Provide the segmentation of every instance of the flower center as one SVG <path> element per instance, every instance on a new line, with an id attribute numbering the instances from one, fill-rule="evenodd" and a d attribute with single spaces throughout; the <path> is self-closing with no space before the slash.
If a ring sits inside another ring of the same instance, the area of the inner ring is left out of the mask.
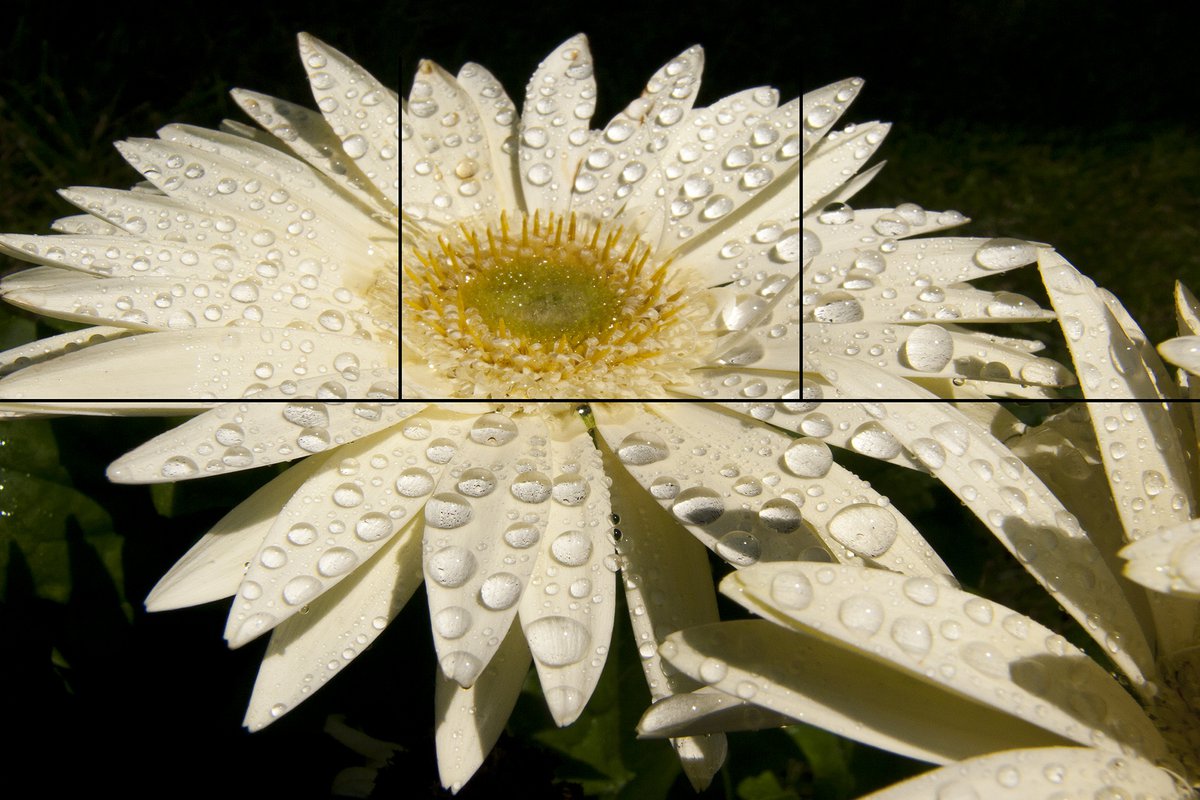
<path id="1" fill-rule="evenodd" d="M 655 261 L 651 247 L 617 227 L 570 216 L 536 213 L 512 220 L 503 212 L 497 222 L 465 222 L 437 237 L 414 237 L 419 246 L 408 248 L 403 257 L 404 340 L 434 370 L 453 384 L 455 396 L 506 396 L 583 397 L 664 394 L 664 385 L 682 381 L 703 355 L 697 328 L 707 312 L 702 289 L 664 261 Z"/>
<path id="2" fill-rule="evenodd" d="M 602 276 L 593 271 L 577 269 L 575 265 L 539 258 L 531 259 L 519 258 L 510 263 L 467 276 L 463 294 L 466 304 L 478 310 L 484 323 L 494 330 L 506 329 L 516 335 L 549 345 L 564 337 L 572 345 L 612 327 L 621 309 L 620 294 L 602 281 Z"/>

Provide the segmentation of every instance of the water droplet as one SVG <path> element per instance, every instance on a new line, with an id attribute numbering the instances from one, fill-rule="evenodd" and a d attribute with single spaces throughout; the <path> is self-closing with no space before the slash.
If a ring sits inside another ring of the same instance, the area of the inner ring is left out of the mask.
<path id="1" fill-rule="evenodd" d="M 555 538 L 551 545 L 551 553 L 558 562 L 567 566 L 579 566 L 585 564 L 591 556 L 592 548 L 591 540 L 583 531 L 573 530 L 561 534 Z"/>
<path id="2" fill-rule="evenodd" d="M 364 542 L 375 542 L 391 535 L 394 529 L 394 524 L 390 517 L 380 512 L 370 512 L 359 518 L 355 525 L 355 535 Z"/>
<path id="3" fill-rule="evenodd" d="M 283 589 L 283 597 L 286 603 L 296 606 L 305 604 L 316 598 L 321 592 L 323 587 L 319 580 L 310 576 L 297 576 L 286 583 Z"/>
<path id="4" fill-rule="evenodd" d="M 520 580 L 512 573 L 500 572 L 487 577 L 481 586 L 479 600 L 485 606 L 493 610 L 503 610 L 511 607 L 520 598 L 522 587 Z"/>
<path id="5" fill-rule="evenodd" d="M 913 577 L 905 581 L 902 588 L 905 596 L 918 605 L 929 606 L 937 602 L 939 595 L 939 589 L 936 583 L 927 578 L 919 577 Z"/>
<path id="6" fill-rule="evenodd" d="M 510 526 L 504 533 L 503 536 L 506 542 L 511 546 L 518 549 L 525 549 L 530 547 L 538 541 L 540 537 L 538 530 L 530 525 L 522 523 L 518 523 Z"/>
<path id="7" fill-rule="evenodd" d="M 518 431 L 517 426 L 506 416 L 496 413 L 482 415 L 474 424 L 469 435 L 473 442 L 493 446 L 500 446 L 506 444 L 516 438 Z"/>
<path id="8" fill-rule="evenodd" d="M 893 513 L 876 505 L 868 503 L 857 503 L 842 509 L 831 518 L 828 524 L 828 530 L 835 540 L 855 553 L 867 558 L 877 558 L 888 550 L 895 541 L 898 533 L 898 523 Z"/>
<path id="9" fill-rule="evenodd" d="M 672 511 L 679 520 L 687 524 L 705 525 L 713 522 L 721 516 L 725 510 L 724 502 L 716 491 L 703 487 L 692 487 L 680 493 L 672 507 Z"/>
<path id="10" fill-rule="evenodd" d="M 825 442 L 819 439 L 810 437 L 804 437 L 794 441 L 784 453 L 784 461 L 789 471 L 801 478 L 820 478 L 827 474 L 832 466 L 833 461 L 831 449 Z"/>
<path id="11" fill-rule="evenodd" d="M 863 633 L 869 636 L 877 632 L 881 626 L 884 618 L 884 613 L 881 601 L 872 595 L 858 594 L 847 598 L 839 605 L 838 618 L 847 629 Z"/>
<path id="12" fill-rule="evenodd" d="M 643 432 L 636 432 L 630 434 L 623 439 L 617 450 L 617 455 L 623 463 L 639 466 L 660 461 L 668 457 L 669 451 L 665 442 L 653 433 Z"/>
<path id="13" fill-rule="evenodd" d="M 470 497 L 482 497 L 488 495 L 494 490 L 496 483 L 496 476 L 488 469 L 477 467 L 465 470 L 460 476 L 457 482 L 456 487 L 460 493 Z"/>
<path id="14" fill-rule="evenodd" d="M 1037 259 L 1036 248 L 1028 242 L 1010 238 L 995 238 L 982 245 L 974 254 L 974 259 L 977 265 L 988 270 L 1005 270 L 1031 263 Z"/>
<path id="15" fill-rule="evenodd" d="M 567 506 L 576 506 L 582 504 L 589 494 L 589 488 L 586 480 L 576 472 L 557 475 L 553 481 L 552 496 L 558 502 Z"/>
<path id="16" fill-rule="evenodd" d="M 895 620 L 890 629 L 890 635 L 894 642 L 904 651 L 918 658 L 922 657 L 929 652 L 932 642 L 932 635 L 929 626 L 921 619 L 909 616 L 902 616 Z"/>
<path id="17" fill-rule="evenodd" d="M 532 653 L 538 661 L 548 666 L 564 666 L 576 663 L 584 657 L 591 645 L 591 635 L 582 624 L 566 617 L 558 616 L 538 618 L 524 628 L 526 638 Z"/>
<path id="18" fill-rule="evenodd" d="M 762 547 L 757 537 L 747 531 L 730 531 L 722 536 L 715 547 L 716 553 L 730 563 L 740 567 L 749 566 L 757 562 L 761 557 Z"/>
<path id="19" fill-rule="evenodd" d="M 903 353 L 909 367 L 922 372 L 939 372 L 951 362 L 954 350 L 953 340 L 949 332 L 939 325 L 933 324 L 926 324 L 920 326 L 910 334 L 904 344 Z"/>
<path id="20" fill-rule="evenodd" d="M 439 611 L 433 616 L 432 625 L 435 633 L 446 639 L 456 639 L 461 637 L 470 629 L 472 622 L 471 613 L 466 609 L 459 606 L 450 606 Z"/>
<path id="21" fill-rule="evenodd" d="M 522 474 L 512 484 L 510 488 L 512 495 L 523 502 L 532 503 L 542 503 L 550 497 L 552 490 L 552 481 L 542 473 L 537 471 L 530 471 Z"/>
<path id="22" fill-rule="evenodd" d="M 707 658 L 702 661 L 699 669 L 701 680 L 708 684 L 714 684 L 724 679 L 728 672 L 728 665 L 722 660 L 715 658 Z"/>
<path id="23" fill-rule="evenodd" d="M 405 497 L 420 497 L 432 491 L 435 485 L 434 478 L 424 469 L 414 467 L 403 470 L 396 481 L 396 490 Z"/>
<path id="24" fill-rule="evenodd" d="M 327 577 L 333 577 L 344 574 L 352 570 L 358 563 L 358 557 L 354 552 L 346 548 L 334 547 L 322 554 L 318 560 L 317 569 L 320 574 Z"/>
<path id="25" fill-rule="evenodd" d="M 473 511 L 471 507 L 464 499 L 453 493 L 440 493 L 430 498 L 425 507 L 425 518 L 428 525 L 435 528 L 444 529 L 451 529 L 460 527 L 468 523 L 472 519 Z"/>
<path id="26" fill-rule="evenodd" d="M 442 549 L 431 555 L 427 560 L 426 569 L 431 579 L 443 587 L 452 588 L 460 586 L 468 580 L 476 569 L 476 560 L 472 553 L 465 548 L 458 546 L 450 546 Z"/>

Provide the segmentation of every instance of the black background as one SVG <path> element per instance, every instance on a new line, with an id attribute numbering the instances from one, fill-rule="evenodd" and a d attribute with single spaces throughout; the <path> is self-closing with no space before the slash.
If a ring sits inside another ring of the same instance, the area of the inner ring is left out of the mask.
<path id="1" fill-rule="evenodd" d="M 1200 289 L 1200 142 L 1197 116 L 1200 100 L 1195 9 L 1184 5 L 1066 0 L 1003 2 L 848 2 L 804 4 L 803 80 L 808 91 L 846 77 L 861 76 L 867 83 L 845 117 L 845 121 L 883 120 L 895 125 L 877 156 L 889 165 L 851 204 L 869 208 L 913 201 L 929 209 L 955 208 L 973 219 L 972 224 L 948 235 L 1013 236 L 1051 243 L 1082 272 L 1117 294 L 1155 342 L 1176 334 L 1171 295 L 1174 278 Z M 1032 268 L 1032 281 L 1010 287 L 1042 300 Z"/>

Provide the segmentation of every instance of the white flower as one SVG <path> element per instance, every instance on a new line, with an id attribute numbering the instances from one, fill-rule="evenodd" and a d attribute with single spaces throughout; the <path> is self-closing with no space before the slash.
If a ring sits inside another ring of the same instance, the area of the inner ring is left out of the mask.
<path id="1" fill-rule="evenodd" d="M 560 45 L 534 72 L 521 113 L 494 78 L 480 65 L 466 64 L 456 78 L 428 60 L 420 63 L 410 98 L 403 104 L 402 307 L 403 397 L 627 397 L 784 398 L 798 395 L 799 100 L 780 106 L 776 90 L 749 89 L 704 108 L 695 106 L 704 56 L 700 46 L 687 49 L 652 76 L 643 95 L 599 130 L 590 130 L 597 89 L 586 38 L 579 34 Z"/>
<path id="2" fill-rule="evenodd" d="M 63 191 L 64 197 L 88 213 L 57 221 L 58 236 L 0 235 L 0 247 L 10 254 L 43 266 L 13 275 L 0 283 L 0 292 L 9 302 L 60 318 L 96 325 L 0 353 L 0 399 L 111 399 L 137 400 L 233 398 L 260 391 L 264 397 L 317 393 L 327 397 L 394 398 L 398 393 L 398 311 L 399 97 L 338 51 L 302 33 L 299 48 L 320 113 L 250 91 L 234 90 L 234 99 L 267 133 L 230 121 L 222 132 L 169 124 L 155 138 L 118 142 L 118 150 L 147 180 L 129 191 L 77 187 Z"/>
<path id="3" fill-rule="evenodd" d="M 754 565 L 725 578 L 722 591 L 768 620 L 710 625 L 669 636 L 662 651 L 672 664 L 709 684 L 705 704 L 676 697 L 647 714 L 642 730 L 664 736 L 707 729 L 706 710 L 719 706 L 725 717 L 750 704 L 924 761 L 955 764 L 876 795 L 896 799 L 957 793 L 1016 798 L 1054 791 L 1104 797 L 1121 788 L 1161 797 L 1191 797 L 1200 777 L 1200 523 L 1197 513 L 1200 454 L 1194 405 L 1176 402 L 1195 387 L 1173 385 L 1155 351 L 1121 305 L 1052 251 L 1038 254 L 1044 282 L 1065 333 L 1087 400 L 1028 431 L 1001 407 L 964 406 L 970 415 L 881 370 L 834 357 L 823 358 L 825 377 L 852 396 L 890 398 L 859 406 L 915 460 L 952 490 L 1094 641 L 1103 663 L 1022 612 L 940 582 L 894 559 L 882 563 L 894 570 L 867 569 L 852 560 L 868 542 L 882 560 L 907 539 L 900 512 L 847 491 L 823 441 L 802 438 L 795 445 L 806 494 L 824 500 L 802 507 L 802 515 L 843 564 L 777 563 Z M 793 654 L 791 671 L 755 657 L 756 647 L 769 639 Z M 1185 330 L 1194 330 L 1195 303 L 1181 286 L 1177 292 Z"/>
<path id="4" fill-rule="evenodd" d="M 943 230 L 969 221 L 956 211 L 932 212 L 910 203 L 883 209 L 852 209 L 846 202 L 869 182 L 883 164 L 858 174 L 885 137 L 891 125 L 875 122 L 851 125 L 836 133 L 831 130 L 863 85 L 862 79 L 849 79 L 804 95 L 804 241 L 804 395 L 814 400 L 833 395 L 819 372 L 822 356 L 831 355 L 885 370 L 915 382 L 941 396 L 1052 397 L 1051 389 L 1073 382 L 1069 372 L 1053 361 L 1034 355 L 1044 346 L 1039 342 L 1001 337 L 969 330 L 963 323 L 995 323 L 1054 319 L 1031 300 L 1012 293 L 977 290 L 967 282 L 1032 263 L 1043 246 L 1013 239 L 943 238 L 906 240 L 912 236 Z M 855 414 L 846 429 L 853 430 L 866 420 Z"/>
<path id="5" fill-rule="evenodd" d="M 551 713 L 560 726 L 578 718 L 606 661 L 621 570 L 639 655 L 654 698 L 664 698 L 696 687 L 689 679 L 665 671 L 656 647 L 671 631 L 717 621 L 716 601 L 705 545 L 734 566 L 798 558 L 805 540 L 800 534 L 799 452 L 786 430 L 796 426 L 796 408 L 788 404 L 527 404 L 522 406 L 308 401 L 223 403 L 116 460 L 107 473 L 117 483 L 153 483 L 196 478 L 304 458 L 233 509 L 164 576 L 145 601 L 149 610 L 171 609 L 234 596 L 225 635 L 234 648 L 270 631 L 271 639 L 244 722 L 252 731 L 262 728 L 303 702 L 371 644 L 419 588 L 425 587 L 440 670 L 436 679 L 436 741 L 442 782 L 455 790 L 471 777 L 500 735 L 533 660 Z M 705 735 L 673 741 L 691 781 L 705 786 L 725 758 L 725 738 Z"/>

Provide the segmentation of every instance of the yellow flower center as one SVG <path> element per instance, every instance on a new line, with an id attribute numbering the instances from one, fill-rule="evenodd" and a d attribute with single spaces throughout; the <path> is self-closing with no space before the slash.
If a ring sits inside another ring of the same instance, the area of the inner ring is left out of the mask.
<path id="1" fill-rule="evenodd" d="M 702 288 L 680 275 L 668 260 L 656 261 L 650 247 L 618 226 L 537 212 L 511 220 L 505 212 L 494 222 L 467 221 L 437 237 L 413 237 L 428 246 L 407 248 L 403 257 L 403 328 L 406 343 L 451 386 L 447 396 L 528 397 L 662 396 L 668 384 L 688 381 L 686 373 L 700 363 L 707 337 L 697 331 L 707 309 Z"/>

